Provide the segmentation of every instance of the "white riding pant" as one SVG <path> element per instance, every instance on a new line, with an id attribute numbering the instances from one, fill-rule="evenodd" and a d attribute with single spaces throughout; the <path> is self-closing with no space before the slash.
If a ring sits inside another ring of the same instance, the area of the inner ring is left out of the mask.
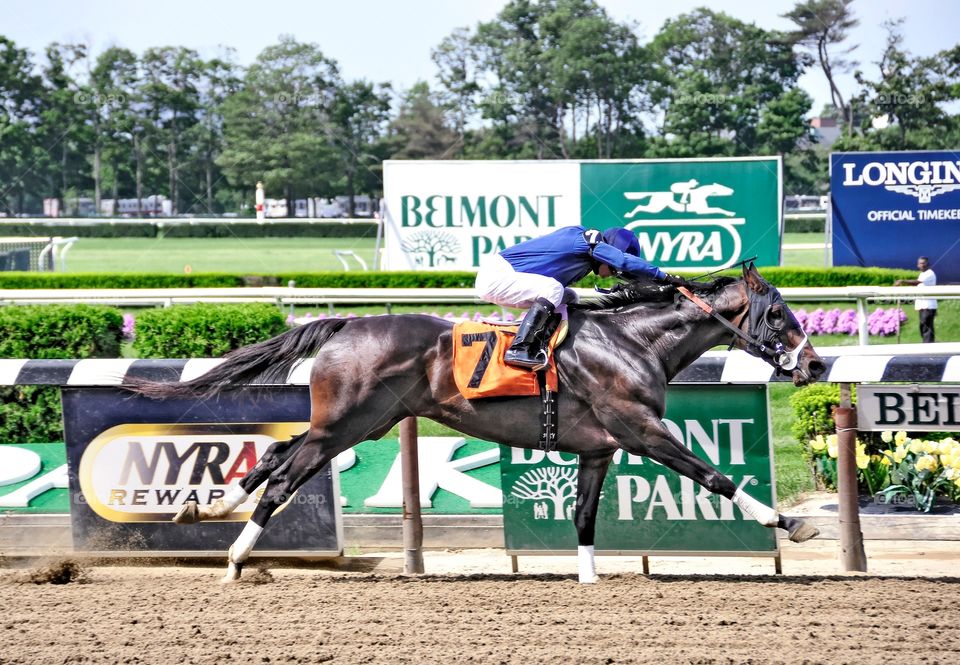
<path id="1" fill-rule="evenodd" d="M 495 255 L 488 258 L 478 272 L 475 284 L 479 297 L 489 302 L 506 307 L 528 308 L 539 298 L 544 298 L 558 308 L 563 301 L 565 288 L 559 281 L 546 276 L 516 271 L 508 261 L 499 255 Z"/>

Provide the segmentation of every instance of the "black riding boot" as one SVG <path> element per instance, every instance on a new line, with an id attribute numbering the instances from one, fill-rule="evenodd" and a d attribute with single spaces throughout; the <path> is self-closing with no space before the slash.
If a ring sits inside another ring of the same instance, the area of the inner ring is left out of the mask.
<path id="1" fill-rule="evenodd" d="M 538 298 L 527 312 L 509 349 L 505 352 L 504 361 L 508 365 L 525 368 L 534 371 L 544 368 L 548 363 L 548 355 L 545 348 L 555 308 L 551 302 L 543 298 Z"/>

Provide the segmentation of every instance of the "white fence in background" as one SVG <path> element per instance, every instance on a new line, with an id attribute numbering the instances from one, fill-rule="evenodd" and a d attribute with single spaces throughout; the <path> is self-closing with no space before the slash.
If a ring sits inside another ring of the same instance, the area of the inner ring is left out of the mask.
<path id="1" fill-rule="evenodd" d="M 128 307 L 171 306 L 175 304 L 264 302 L 276 304 L 280 307 L 300 305 L 326 305 L 332 310 L 336 305 L 382 305 L 389 312 L 393 305 L 482 304 L 472 288 L 325 288 L 258 287 L 252 288 L 114 289 L 60 289 L 0 290 L 0 305 L 57 303 L 66 304 L 89 303 Z M 788 303 L 850 301 L 855 302 L 858 314 L 860 345 L 868 345 L 867 303 L 874 301 L 909 304 L 917 297 L 960 298 L 960 285 L 929 287 L 868 287 L 784 288 L 779 290 Z M 594 290 L 578 289 L 581 299 L 598 297 Z"/>

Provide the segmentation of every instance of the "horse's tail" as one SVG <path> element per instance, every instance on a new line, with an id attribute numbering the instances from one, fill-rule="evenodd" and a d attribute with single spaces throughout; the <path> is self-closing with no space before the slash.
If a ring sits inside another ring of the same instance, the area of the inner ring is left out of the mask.
<path id="1" fill-rule="evenodd" d="M 191 380 L 175 383 L 168 383 L 129 378 L 123 386 L 133 392 L 157 398 L 203 398 L 247 384 L 285 383 L 290 371 L 299 359 L 315 355 L 324 344 L 347 323 L 345 319 L 329 319 L 298 326 L 273 338 L 237 349 L 224 356 L 223 361 L 209 371 Z"/>

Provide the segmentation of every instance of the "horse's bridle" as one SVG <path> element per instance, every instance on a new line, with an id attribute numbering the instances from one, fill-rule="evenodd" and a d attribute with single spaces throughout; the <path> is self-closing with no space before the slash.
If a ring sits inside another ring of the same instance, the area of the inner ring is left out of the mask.
<path id="1" fill-rule="evenodd" d="M 750 323 L 750 334 L 741 329 L 742 317 L 738 325 L 718 314 L 714 308 L 683 286 L 678 286 L 678 291 L 735 335 L 745 341 L 747 353 L 761 358 L 781 372 L 792 371 L 797 367 L 801 353 L 808 339 L 805 333 L 800 343 L 792 349 L 788 350 L 781 339 L 785 318 L 777 323 L 771 314 L 775 305 L 785 304 L 779 292 L 771 288 L 762 295 L 748 288 Z"/>

